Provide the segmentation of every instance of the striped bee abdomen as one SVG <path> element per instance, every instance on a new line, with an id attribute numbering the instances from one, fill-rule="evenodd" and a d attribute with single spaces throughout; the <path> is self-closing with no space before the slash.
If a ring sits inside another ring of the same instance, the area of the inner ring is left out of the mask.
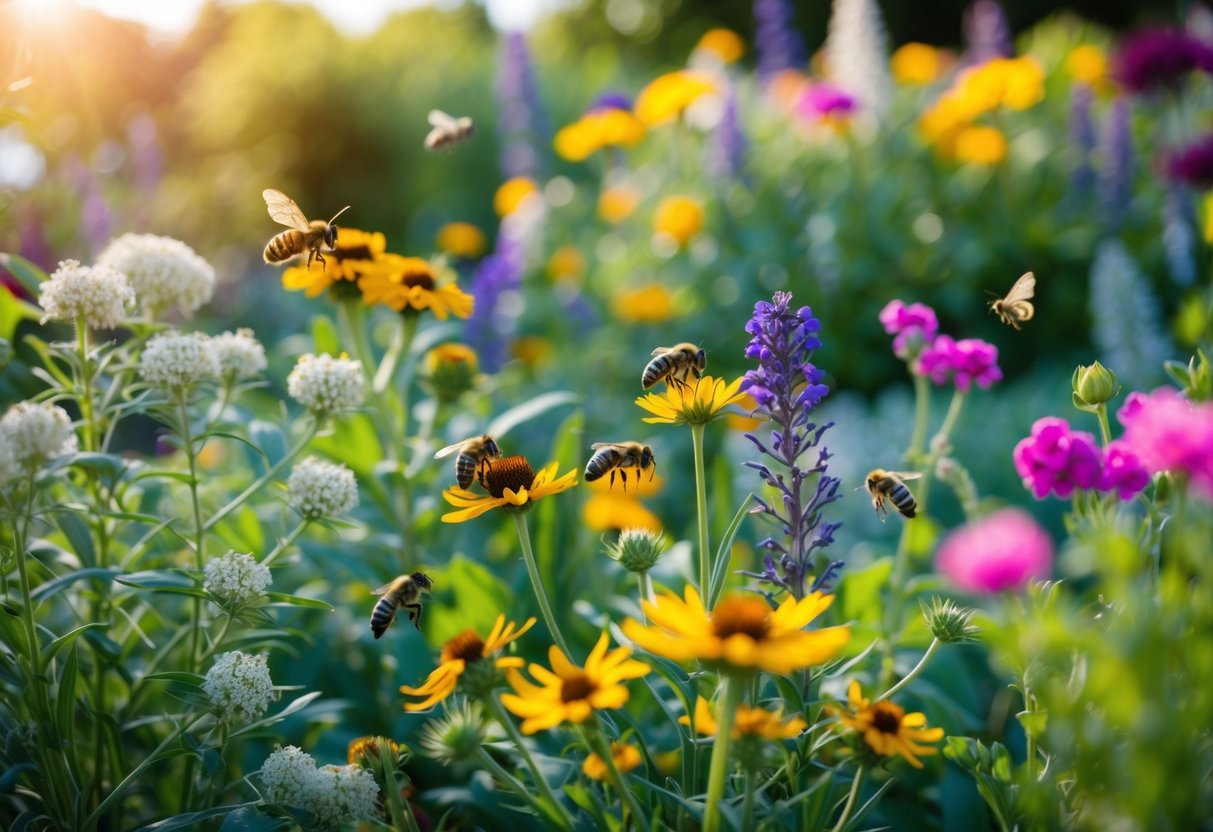
<path id="1" fill-rule="evenodd" d="M 305 246 L 305 234 L 297 229 L 291 229 L 282 232 L 272 238 L 266 246 L 263 255 L 265 262 L 270 264 L 282 262 L 302 252 Z"/>
<path id="2" fill-rule="evenodd" d="M 375 639 L 379 639 L 386 631 L 393 621 L 398 607 L 398 602 L 394 594 L 381 597 L 377 602 L 372 613 L 370 624 Z"/>

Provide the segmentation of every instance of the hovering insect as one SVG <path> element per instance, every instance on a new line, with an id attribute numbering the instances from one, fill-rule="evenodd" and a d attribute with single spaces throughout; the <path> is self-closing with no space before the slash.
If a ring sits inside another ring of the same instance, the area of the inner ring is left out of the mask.
<path id="1" fill-rule="evenodd" d="M 669 385 L 678 385 L 689 388 L 686 379 L 690 376 L 699 379 L 706 364 L 705 351 L 694 344 L 683 342 L 670 347 L 659 347 L 653 350 L 652 358 L 645 368 L 642 375 L 642 385 L 644 389 L 650 389 L 660 381 L 664 381 Z"/>
<path id="2" fill-rule="evenodd" d="M 921 472 L 894 472 L 881 469 L 874 469 L 867 474 L 864 486 L 872 498 L 872 503 L 878 517 L 884 522 L 887 516 L 886 501 L 891 503 L 906 518 L 916 517 L 917 504 L 913 495 L 903 481 L 921 478 Z"/>
<path id="3" fill-rule="evenodd" d="M 314 257 L 323 266 L 326 261 L 320 249 L 332 250 L 335 245 L 337 233 L 336 219 L 351 206 L 345 206 L 327 222 L 319 220 L 309 221 L 294 201 L 277 189 L 264 189 L 262 194 L 271 218 L 290 229 L 274 236 L 265 247 L 263 255 L 266 263 L 277 264 L 308 251 L 307 266 L 309 270 Z"/>
<path id="4" fill-rule="evenodd" d="M 408 610 L 409 618 L 419 630 L 422 607 L 420 600 L 422 592 L 428 593 L 433 588 L 433 581 L 423 572 L 415 572 L 410 575 L 402 575 L 385 585 L 373 590 L 373 594 L 381 596 L 373 608 L 370 624 L 375 639 L 379 639 L 394 621 L 398 607 L 403 606 Z"/>
<path id="5" fill-rule="evenodd" d="M 470 137 L 474 131 L 473 120 L 469 117 L 453 117 L 443 111 L 435 109 L 430 111 L 427 116 L 427 120 L 432 127 L 424 141 L 425 149 L 432 151 L 448 148 Z"/>
<path id="6" fill-rule="evenodd" d="M 1005 297 L 990 302 L 990 309 L 999 316 L 1002 321 L 1020 331 L 1021 324 L 1033 318 L 1034 314 L 1034 306 L 1031 301 L 1034 295 L 1036 280 L 1033 272 L 1027 272 L 1017 279 Z"/>
<path id="7" fill-rule="evenodd" d="M 647 468 L 651 468 L 650 480 L 655 474 L 655 459 L 651 447 L 634 441 L 615 443 L 595 443 L 590 447 L 596 452 L 590 457 L 585 470 L 585 480 L 592 483 L 610 471 L 610 487 L 613 487 L 617 469 L 622 481 L 625 492 L 627 485 L 627 468 L 637 468 L 637 480 L 641 471 Z"/>
<path id="8" fill-rule="evenodd" d="M 487 434 L 481 436 L 469 438 L 442 448 L 434 454 L 434 459 L 441 459 L 458 452 L 455 463 L 457 482 L 460 488 L 469 489 L 477 473 L 489 465 L 489 459 L 501 457 L 501 451 L 495 440 Z"/>

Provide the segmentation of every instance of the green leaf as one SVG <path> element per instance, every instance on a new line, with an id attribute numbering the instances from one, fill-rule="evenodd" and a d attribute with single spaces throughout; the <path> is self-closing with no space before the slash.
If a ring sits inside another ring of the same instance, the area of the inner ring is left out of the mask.
<path id="1" fill-rule="evenodd" d="M 148 674 L 141 678 L 145 681 L 164 681 L 173 682 L 200 687 L 204 677 L 199 674 L 191 673 L 183 671 L 163 671 Z"/>
<path id="2" fill-rule="evenodd" d="M 443 569 L 430 570 L 435 584 L 432 602 L 426 605 L 424 634 L 430 645 L 441 645 L 467 628 L 487 633 L 495 622 L 499 610 L 511 609 L 515 602 L 513 594 L 504 582 L 484 566 L 461 555 L 455 555 Z"/>
<path id="3" fill-rule="evenodd" d="M 19 299 L 11 293 L 6 290 L 0 292 L 0 337 L 9 342 L 14 338 L 19 324 L 24 320 L 39 320 L 42 315 L 42 310 L 26 301 Z"/>
<path id="4" fill-rule="evenodd" d="M 283 458 L 289 449 L 289 441 L 279 424 L 259 419 L 253 419 L 248 426 L 249 438 L 246 444 L 258 454 L 260 463 L 267 466 L 271 466 Z"/>
<path id="5" fill-rule="evenodd" d="M 324 314 L 312 317 L 311 324 L 313 347 L 316 354 L 327 353 L 331 355 L 339 355 L 342 349 L 338 332 L 332 319 Z"/>
<path id="6" fill-rule="evenodd" d="M 138 481 L 146 479 L 169 479 L 184 483 L 188 485 L 193 483 L 193 478 L 188 472 L 176 471 L 169 469 L 164 469 L 148 468 L 138 473 L 132 477 L 132 481 Z"/>
<path id="7" fill-rule="evenodd" d="M 89 567 L 64 574 L 42 584 L 31 591 L 31 598 L 40 599 L 60 591 L 78 581 L 89 579 L 98 579 L 107 584 L 113 581 L 114 577 L 120 573 L 114 570 L 98 567 Z"/>
<path id="8" fill-rule="evenodd" d="M 67 538 L 74 552 L 82 563 L 89 568 L 96 564 L 96 556 L 91 533 L 88 525 L 78 513 L 71 511 L 56 512 L 55 518 L 56 523 Z"/>
<path id="9" fill-rule="evenodd" d="M 882 590 L 888 583 L 892 572 L 893 560 L 889 557 L 883 557 L 863 569 L 848 570 L 845 581 L 841 582 L 838 593 L 842 620 L 879 622 L 884 606 L 881 597 Z"/>
<path id="10" fill-rule="evenodd" d="M 263 456 L 262 449 L 252 442 L 249 438 L 233 432 L 224 430 L 211 430 L 197 436 L 195 440 L 210 438 L 222 438 L 231 440 L 245 445 L 254 452 Z"/>
<path id="11" fill-rule="evenodd" d="M 499 440 L 512 429 L 556 407 L 577 402 L 579 398 L 575 393 L 564 391 L 556 391 L 543 394 L 514 407 L 501 414 L 488 425 L 484 432 Z"/>
<path id="12" fill-rule="evenodd" d="M 277 723 L 301 711 L 314 700 L 322 695 L 322 691 L 315 691 L 296 698 L 285 708 L 281 712 L 263 717 L 230 734 L 231 738 Z"/>
<path id="13" fill-rule="evenodd" d="M 753 494 L 751 492 L 746 495 L 724 532 L 717 550 L 709 583 L 709 596 L 708 609 L 713 608 L 723 589 L 727 580 L 728 569 L 731 561 L 731 553 L 733 542 L 744 518 L 748 512 Z"/>
<path id="14" fill-rule="evenodd" d="M 201 822 L 224 815 L 228 816 L 221 827 L 222 830 L 240 830 L 244 832 L 267 832 L 285 827 L 287 821 L 258 813 L 254 808 L 255 803 L 246 803 L 214 807 L 194 812 L 186 813 L 163 819 L 148 825 L 138 827 L 134 832 L 169 832 L 197 827 Z M 238 825 L 229 825 L 229 821 L 238 814 L 246 810 L 271 825 Z"/>
<path id="15" fill-rule="evenodd" d="M 277 604 L 281 604 L 311 609 L 318 609 L 332 612 L 335 608 L 323 600 L 301 596 L 275 592 L 267 592 L 263 594 L 271 602 Z"/>
<path id="16" fill-rule="evenodd" d="M 100 628 L 104 629 L 109 624 L 98 622 L 92 622 L 81 626 L 53 640 L 42 649 L 46 661 L 50 660 L 63 648 L 70 645 L 78 638 L 86 632 L 93 629 Z"/>
<path id="17" fill-rule="evenodd" d="M 95 452 L 80 452 L 75 455 L 69 464 L 73 467 L 84 468 L 104 475 L 112 479 L 116 479 L 127 469 L 128 461 L 118 455 Z"/>
<path id="18" fill-rule="evenodd" d="M 27 259 L 19 255 L 7 253 L 0 253 L 0 266 L 6 269 L 19 281 L 29 294 L 36 295 L 40 293 L 40 284 L 49 279 L 49 275 L 36 265 Z"/>
<path id="19" fill-rule="evenodd" d="M 74 649 L 69 649 L 60 677 L 55 706 L 58 729 L 61 738 L 68 748 L 75 747 L 75 718 L 77 702 L 76 693 L 76 684 L 78 676 L 78 652 Z"/>
<path id="20" fill-rule="evenodd" d="M 37 770 L 36 766 L 31 763 L 23 762 L 19 762 L 7 767 L 3 772 L 0 772 L 0 794 L 12 793 L 21 774 L 26 771 L 32 772 Z"/>

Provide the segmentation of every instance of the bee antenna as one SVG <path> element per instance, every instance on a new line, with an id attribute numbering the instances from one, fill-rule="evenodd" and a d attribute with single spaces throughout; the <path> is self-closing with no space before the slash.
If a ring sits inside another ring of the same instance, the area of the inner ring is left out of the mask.
<path id="1" fill-rule="evenodd" d="M 329 221 L 329 225 L 332 225 L 339 216 L 350 208 L 351 206 L 347 205 L 335 214 Z"/>

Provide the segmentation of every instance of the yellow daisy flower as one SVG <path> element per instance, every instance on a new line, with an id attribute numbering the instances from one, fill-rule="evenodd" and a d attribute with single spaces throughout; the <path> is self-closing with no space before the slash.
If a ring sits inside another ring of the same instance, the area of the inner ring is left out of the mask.
<path id="1" fill-rule="evenodd" d="M 442 648 L 439 665 L 420 687 L 401 686 L 400 691 L 406 695 L 427 697 L 422 701 L 404 703 L 404 711 L 424 711 L 444 700 L 454 692 L 460 679 L 469 668 L 484 660 L 488 659 L 529 630 L 536 622 L 537 618 L 531 617 L 519 627 L 513 622 L 507 622 L 504 614 L 500 613 L 487 639 L 483 639 L 472 629 L 465 630 L 448 641 Z M 524 664 L 521 657 L 499 657 L 490 666 L 501 669 L 521 668 Z"/>
<path id="2" fill-rule="evenodd" d="M 837 715 L 843 724 L 861 734 L 868 746 L 877 754 L 883 756 L 902 755 L 914 768 L 922 768 L 923 764 L 917 757 L 937 754 L 939 749 L 917 744 L 938 742 L 944 735 L 943 728 L 925 728 L 926 718 L 923 713 L 906 714 L 902 707 L 887 701 L 879 701 L 872 703 L 862 696 L 859 681 L 852 681 L 848 688 L 848 709 L 830 705 L 827 710 Z"/>
<path id="3" fill-rule="evenodd" d="M 999 130 L 992 127 L 976 125 L 962 129 L 957 133 L 953 151 L 956 159 L 982 165 L 994 165 L 1003 161 L 1007 153 L 1007 141 Z"/>
<path id="4" fill-rule="evenodd" d="M 635 746 L 625 743 L 613 741 L 610 746 L 611 756 L 616 768 L 621 775 L 634 770 L 642 764 L 642 757 L 639 749 Z M 597 781 L 605 781 L 608 776 L 608 771 L 604 760 L 596 753 L 592 753 L 583 761 L 582 770 L 587 777 Z"/>
<path id="5" fill-rule="evenodd" d="M 655 126 L 673 120 L 704 94 L 715 93 L 718 88 L 708 75 L 691 70 L 679 70 L 661 75 L 649 83 L 640 93 L 635 101 L 634 110 L 636 117 L 646 126 Z"/>
<path id="6" fill-rule="evenodd" d="M 808 631 L 803 628 L 831 605 L 834 596 L 815 592 L 798 601 L 790 596 L 773 611 L 761 597 L 736 594 L 724 597 L 709 614 L 694 586 L 686 586 L 685 601 L 670 593 L 662 594 L 654 602 L 641 601 L 642 607 L 652 625 L 646 626 L 633 619 L 624 620 L 623 632 L 639 646 L 657 655 L 680 661 L 695 659 L 737 672 L 765 671 L 784 675 L 832 659 L 851 639 L 849 626 L 838 626 Z"/>
<path id="7" fill-rule="evenodd" d="M 437 233 L 436 238 L 437 247 L 444 252 L 453 256 L 468 259 L 477 258 L 485 252 L 487 245 L 485 234 L 476 226 L 466 222 L 451 222 L 442 226 Z"/>
<path id="8" fill-rule="evenodd" d="M 347 763 L 351 765 L 364 765 L 368 767 L 375 767 L 379 761 L 379 749 L 380 745 L 386 745 L 392 757 L 397 757 L 401 751 L 401 746 L 389 738 L 378 736 L 363 736 L 350 741 L 347 748 Z"/>
<path id="9" fill-rule="evenodd" d="M 660 424 L 706 424 L 716 419 L 724 408 L 741 400 L 744 394 L 739 391 L 744 377 L 738 377 L 729 383 L 706 374 L 692 386 L 679 384 L 668 386 L 663 393 L 649 393 L 635 400 L 636 404 L 653 415 L 642 420 L 647 423 Z"/>
<path id="10" fill-rule="evenodd" d="M 454 485 L 442 493 L 445 500 L 460 510 L 444 514 L 440 519 L 446 523 L 459 523 L 479 516 L 494 508 L 504 508 L 508 511 L 526 510 L 537 500 L 572 488 L 577 482 L 577 471 L 570 471 L 556 478 L 558 463 L 551 463 L 536 474 L 527 460 L 520 454 L 489 461 L 482 471 L 480 482 L 488 494 L 483 496 Z"/>
<path id="11" fill-rule="evenodd" d="M 364 272 L 357 282 L 366 305 L 382 304 L 398 312 L 417 312 L 428 309 L 442 321 L 452 314 L 461 319 L 468 319 L 473 312 L 474 298 L 461 290 L 453 282 L 438 286 L 433 265 L 421 258 L 387 254 Z"/>
<path id="12" fill-rule="evenodd" d="M 564 280 L 575 280 L 581 277 L 586 269 L 586 261 L 580 250 L 573 246 L 564 246 L 555 250 L 549 258 L 546 265 L 546 272 L 549 279 L 554 282 Z"/>
<path id="13" fill-rule="evenodd" d="M 386 248 L 386 237 L 380 232 L 368 232 L 346 227 L 339 227 L 333 252 L 325 252 L 325 263 L 319 267 L 314 263 L 311 269 L 301 265 L 288 268 L 283 273 L 282 284 L 285 289 L 293 291 L 303 289 L 308 298 L 316 297 L 335 284 L 343 282 L 355 283 L 362 274 L 384 255 Z"/>
<path id="14" fill-rule="evenodd" d="M 623 681 L 643 676 L 651 670 L 649 665 L 629 658 L 632 652 L 629 647 L 620 647 L 608 653 L 609 637 L 604 632 L 587 658 L 584 668 L 576 666 L 554 645 L 549 650 L 550 670 L 533 662 L 529 667 L 529 673 L 539 684 L 528 681 L 518 670 L 508 670 L 508 679 L 516 694 L 503 694 L 501 702 L 511 713 L 523 719 L 520 730 L 527 735 L 568 722 L 579 724 L 588 721 L 596 710 L 620 708 L 628 701 L 629 693 Z"/>
<path id="15" fill-rule="evenodd" d="M 807 727 L 807 722 L 801 717 L 784 718 L 781 707 L 772 711 L 764 708 L 743 705 L 738 706 L 731 735 L 735 739 L 744 736 L 770 740 L 777 740 L 793 738 L 800 735 Z M 692 726 L 696 734 L 714 737 L 719 729 L 708 701 L 701 696 L 696 701 L 694 719 L 686 715 L 679 717 L 679 723 Z"/>
<path id="16" fill-rule="evenodd" d="M 577 162 L 583 161 L 597 151 L 606 147 L 617 146 L 633 146 L 644 138 L 645 128 L 639 119 L 628 110 L 607 107 L 588 112 L 577 121 L 563 128 L 556 134 L 553 144 L 557 154 L 568 161 Z"/>

